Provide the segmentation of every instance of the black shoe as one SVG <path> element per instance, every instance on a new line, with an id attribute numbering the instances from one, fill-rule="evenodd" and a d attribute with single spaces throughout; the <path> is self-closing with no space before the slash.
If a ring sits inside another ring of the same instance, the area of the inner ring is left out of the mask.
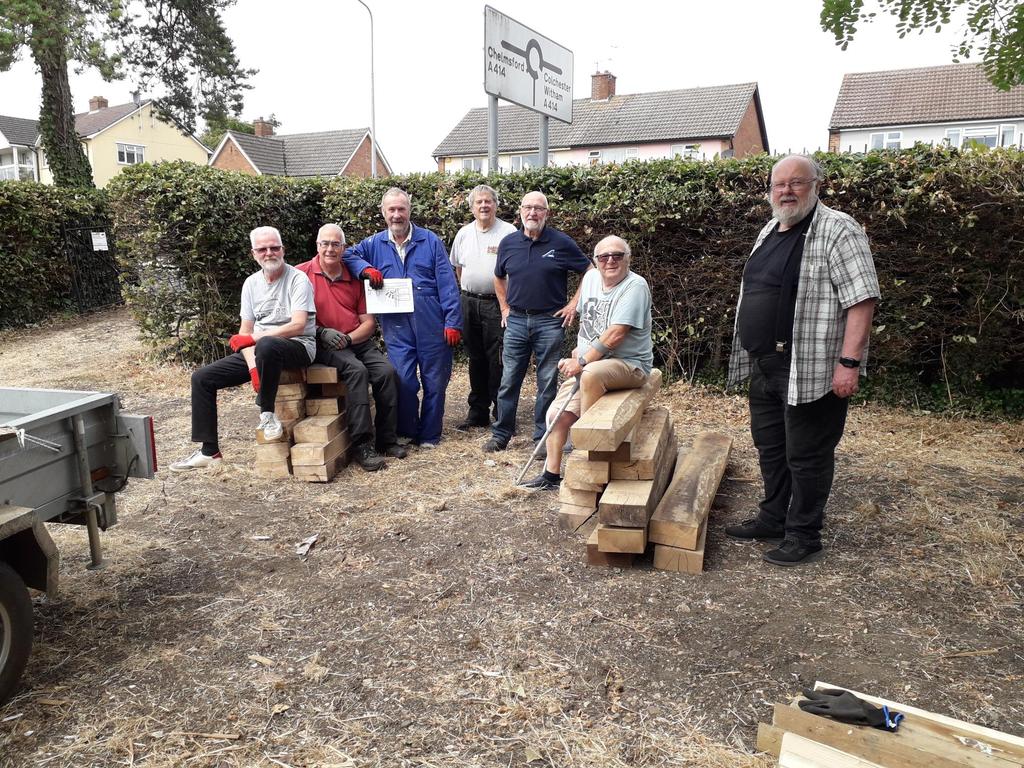
<path id="1" fill-rule="evenodd" d="M 377 450 L 378 452 L 388 457 L 400 459 L 405 459 L 408 455 L 408 450 L 397 442 Z"/>
<path id="2" fill-rule="evenodd" d="M 754 540 L 777 543 L 784 539 L 784 529 L 780 527 L 773 527 L 755 518 L 746 520 L 739 524 L 726 526 L 725 533 L 727 537 L 743 540 Z"/>
<path id="3" fill-rule="evenodd" d="M 785 538 L 779 547 L 764 552 L 763 559 L 768 562 L 780 566 L 793 566 L 816 561 L 822 557 L 822 547 L 820 543 L 811 543 L 792 538 Z"/>
<path id="4" fill-rule="evenodd" d="M 561 478 L 555 481 L 548 479 L 542 472 L 542 474 L 530 480 L 521 483 L 520 486 L 527 489 L 543 491 L 554 491 L 559 489 L 561 482 Z"/>
<path id="5" fill-rule="evenodd" d="M 483 451 L 489 453 L 503 451 L 507 448 L 507 442 L 503 442 L 498 438 L 492 437 L 483 445 Z"/>
<path id="6" fill-rule="evenodd" d="M 486 420 L 481 421 L 476 419 L 468 418 L 455 426 L 455 430 L 461 432 L 467 432 L 473 429 L 480 428 L 489 427 L 491 423 Z"/>
<path id="7" fill-rule="evenodd" d="M 354 452 L 354 458 L 364 471 L 371 472 L 386 468 L 386 462 L 384 458 L 378 455 L 371 444 L 367 442 L 355 447 Z"/>

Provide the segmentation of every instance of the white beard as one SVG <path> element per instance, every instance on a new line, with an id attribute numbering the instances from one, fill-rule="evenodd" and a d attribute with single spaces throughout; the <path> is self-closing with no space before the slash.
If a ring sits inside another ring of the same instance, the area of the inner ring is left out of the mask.
<path id="1" fill-rule="evenodd" d="M 774 217 L 778 220 L 781 225 L 788 228 L 798 223 L 812 211 L 817 202 L 817 196 L 811 196 L 804 205 L 800 205 L 795 208 L 790 207 L 784 208 L 781 205 L 771 204 Z"/>

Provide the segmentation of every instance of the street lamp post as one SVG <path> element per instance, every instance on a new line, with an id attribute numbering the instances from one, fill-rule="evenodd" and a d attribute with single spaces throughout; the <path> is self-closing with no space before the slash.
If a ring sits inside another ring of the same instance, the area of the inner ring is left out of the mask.
<path id="1" fill-rule="evenodd" d="M 377 152 L 375 122 L 375 102 L 374 79 L 374 30 L 373 15 L 371 10 L 367 3 L 362 0 L 357 0 L 368 12 L 370 19 L 371 57 L 371 126 L 370 130 L 371 146 L 371 178 L 377 178 Z"/>

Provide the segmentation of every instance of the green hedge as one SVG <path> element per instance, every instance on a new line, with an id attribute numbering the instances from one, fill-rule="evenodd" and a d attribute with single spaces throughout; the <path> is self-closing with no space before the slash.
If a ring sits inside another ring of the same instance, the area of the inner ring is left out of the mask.
<path id="1" fill-rule="evenodd" d="M 849 213 L 865 226 L 872 241 L 883 294 L 872 342 L 872 373 L 877 382 L 939 384 L 953 394 L 972 392 L 981 384 L 1024 387 L 1024 190 L 1024 155 L 1014 151 L 969 152 L 921 147 L 900 152 L 821 156 L 828 177 L 821 196 L 826 203 Z M 413 194 L 413 221 L 436 231 L 448 244 L 469 217 L 466 193 L 484 178 L 477 174 L 420 174 L 376 180 L 341 178 L 307 181 L 261 178 L 175 164 L 127 170 L 110 188 L 121 254 L 141 272 L 141 284 L 128 297 L 148 339 L 193 362 L 220 354 L 222 340 L 236 328 L 241 281 L 253 268 L 246 235 L 251 227 L 269 222 L 282 228 L 292 264 L 312 254 L 315 231 L 322 221 L 340 221 L 352 243 L 383 228 L 378 206 L 384 189 L 397 184 Z M 514 221 L 520 197 L 533 188 L 547 193 L 552 210 L 550 224 L 572 235 L 586 251 L 610 232 L 624 236 L 633 245 L 635 270 L 648 278 L 654 292 L 657 355 L 674 375 L 720 369 L 726 364 L 741 269 L 759 228 L 771 217 L 764 190 L 773 157 L 707 162 L 673 160 L 609 166 L 535 169 L 486 179 L 500 193 L 500 216 Z"/>
<path id="2" fill-rule="evenodd" d="M 18 181 L 0 181 L 0 260 L 3 266 L 3 276 L 0 280 L 0 328 L 23 326 L 38 322 L 53 314 L 75 309 L 72 282 L 72 273 L 65 250 L 62 227 L 107 226 L 106 198 L 102 191 L 77 189 L 69 190 L 35 183 Z"/>

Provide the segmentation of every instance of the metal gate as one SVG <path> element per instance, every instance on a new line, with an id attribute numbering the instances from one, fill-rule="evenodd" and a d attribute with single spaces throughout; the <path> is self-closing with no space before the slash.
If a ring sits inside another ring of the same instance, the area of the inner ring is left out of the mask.
<path id="1" fill-rule="evenodd" d="M 80 313 L 123 303 L 119 280 L 120 271 L 114 256 L 114 241 L 108 225 L 99 224 L 94 226 L 63 228 L 65 254 L 70 271 L 72 294 Z"/>

